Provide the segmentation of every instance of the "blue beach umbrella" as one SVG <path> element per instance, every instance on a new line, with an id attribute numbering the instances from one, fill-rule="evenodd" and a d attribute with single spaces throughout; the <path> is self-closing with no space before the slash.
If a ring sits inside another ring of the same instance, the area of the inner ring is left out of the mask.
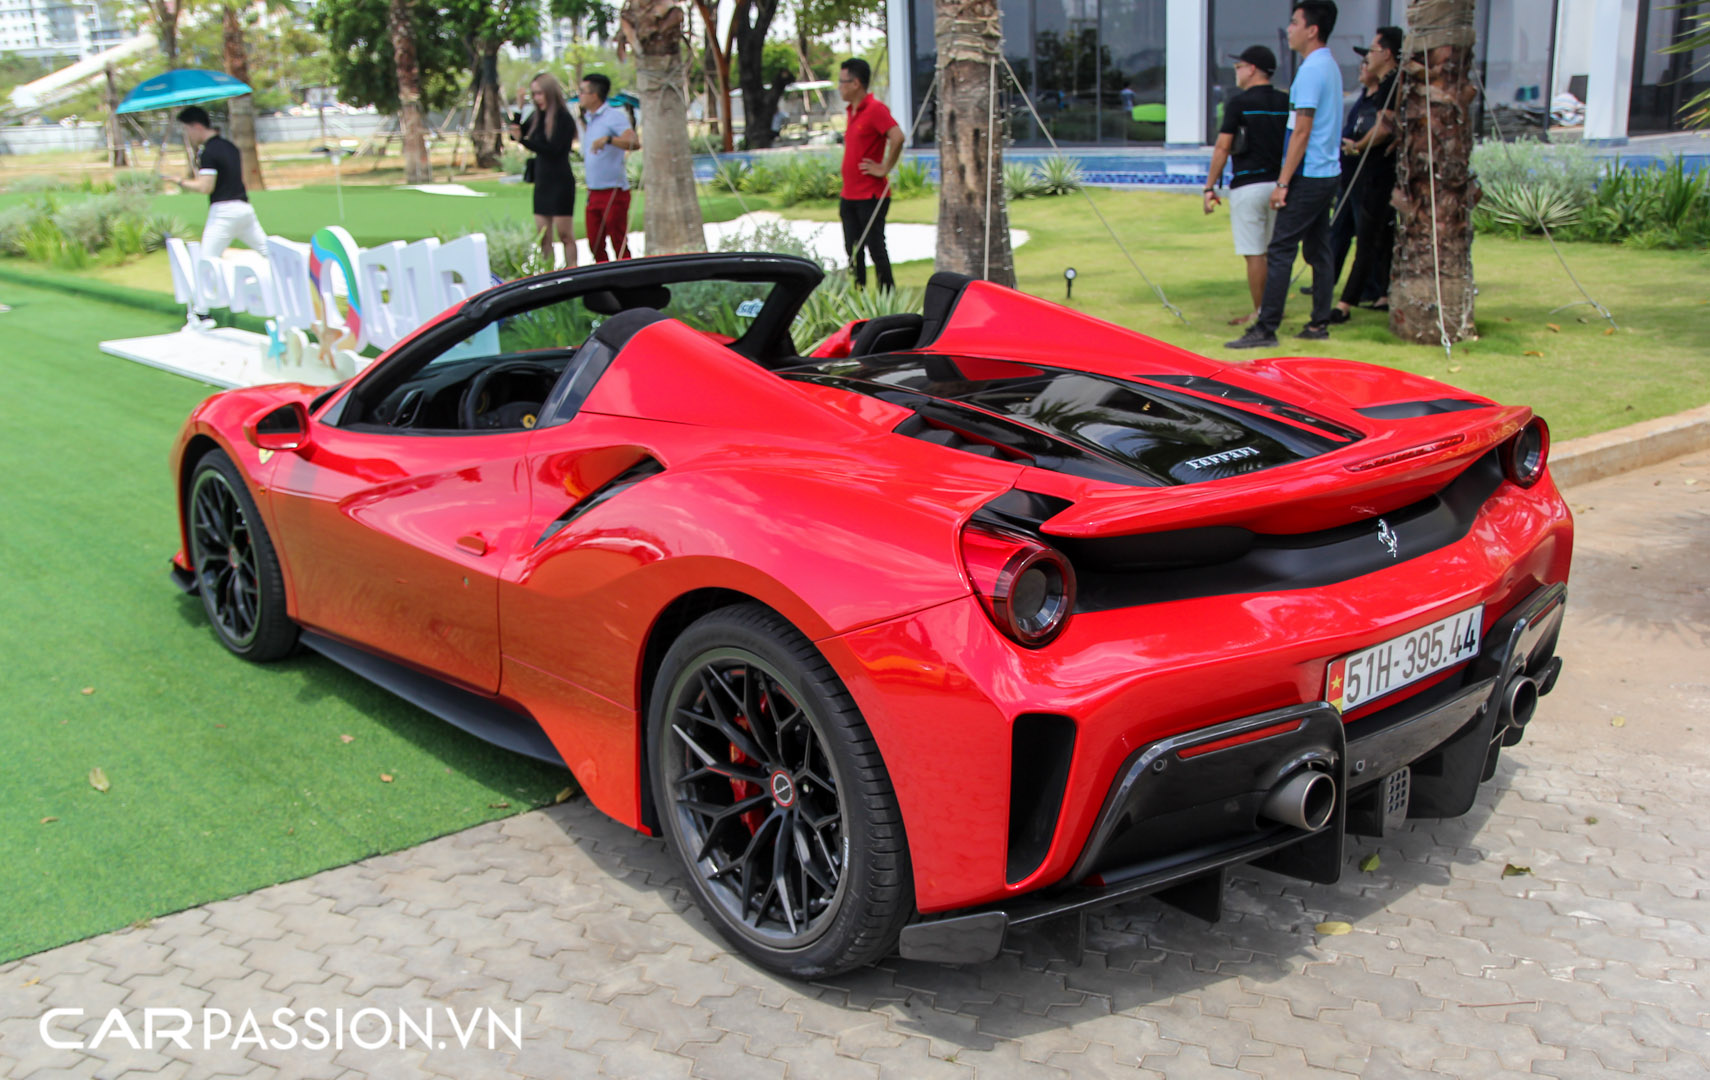
<path id="1" fill-rule="evenodd" d="M 197 69 L 183 69 L 170 71 L 145 81 L 133 89 L 117 107 L 116 113 L 123 114 L 209 102 L 253 93 L 252 88 L 240 80 L 221 72 Z"/>

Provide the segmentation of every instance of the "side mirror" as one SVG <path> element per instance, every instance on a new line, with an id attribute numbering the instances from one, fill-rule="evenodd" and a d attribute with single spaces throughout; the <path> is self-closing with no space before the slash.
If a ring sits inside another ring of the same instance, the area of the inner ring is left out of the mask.
<path id="1" fill-rule="evenodd" d="M 294 451 L 309 445 L 309 417 L 305 405 L 300 402 L 292 402 L 264 414 L 246 423 L 243 430 L 247 441 L 255 447 L 269 451 Z"/>

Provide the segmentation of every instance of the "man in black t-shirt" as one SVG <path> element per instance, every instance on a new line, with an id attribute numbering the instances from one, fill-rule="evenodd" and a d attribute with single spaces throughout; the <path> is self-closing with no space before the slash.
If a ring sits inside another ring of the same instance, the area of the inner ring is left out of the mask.
<path id="1" fill-rule="evenodd" d="M 1204 213 L 1211 214 L 1220 200 L 1217 190 L 1226 159 L 1232 159 L 1232 176 L 1229 188 L 1230 218 L 1236 253 L 1244 258 L 1253 306 L 1252 312 L 1229 320 L 1233 326 L 1248 322 L 1261 305 L 1267 277 L 1267 251 L 1278 212 L 1269 204 L 1283 161 L 1290 96 L 1270 84 L 1277 64 L 1274 53 L 1266 46 L 1256 45 L 1233 57 L 1237 84 L 1242 91 L 1226 103 L 1203 194 Z"/>
<path id="2" fill-rule="evenodd" d="M 180 111 L 177 117 L 191 146 L 198 148 L 196 177 L 187 181 L 171 176 L 163 177 L 183 189 L 209 195 L 210 205 L 201 243 L 201 253 L 211 258 L 219 258 L 234 238 L 242 241 L 254 251 L 265 253 L 267 237 L 246 195 L 240 152 L 234 144 L 220 136 L 212 126 L 208 113 L 199 106 L 189 106 Z"/>

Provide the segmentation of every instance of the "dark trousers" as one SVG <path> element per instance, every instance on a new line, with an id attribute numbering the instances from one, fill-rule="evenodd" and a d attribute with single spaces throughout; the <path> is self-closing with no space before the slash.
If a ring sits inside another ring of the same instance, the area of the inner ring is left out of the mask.
<path id="1" fill-rule="evenodd" d="M 1341 301 L 1351 305 L 1380 299 L 1387 295 L 1395 240 L 1396 216 L 1390 201 L 1392 186 L 1387 184 L 1369 190 L 1361 200 L 1355 258 L 1341 296 Z"/>
<path id="2" fill-rule="evenodd" d="M 871 254 L 879 288 L 894 289 L 895 284 L 884 236 L 885 222 L 889 202 L 888 198 L 860 199 L 841 198 L 840 209 L 845 249 L 849 255 L 855 284 L 865 287 L 866 282 L 865 255 Z"/>
<path id="3" fill-rule="evenodd" d="M 1267 280 L 1262 304 L 1252 330 L 1273 335 L 1282 321 L 1297 252 L 1302 252 L 1313 273 L 1312 325 L 1327 323 L 1334 301 L 1335 280 L 1331 242 L 1331 213 L 1339 188 L 1338 177 L 1313 178 L 1296 176 L 1291 182 L 1284 207 L 1278 212 L 1271 241 L 1267 250 Z"/>
<path id="4" fill-rule="evenodd" d="M 1365 187 L 1367 177 L 1362 176 L 1356 184 L 1350 183 L 1351 174 L 1345 170 L 1335 206 L 1337 208 L 1332 224 L 1332 238 L 1335 279 L 1340 280 L 1346 264 L 1346 259 L 1357 234 L 1362 206 L 1361 190 Z"/>

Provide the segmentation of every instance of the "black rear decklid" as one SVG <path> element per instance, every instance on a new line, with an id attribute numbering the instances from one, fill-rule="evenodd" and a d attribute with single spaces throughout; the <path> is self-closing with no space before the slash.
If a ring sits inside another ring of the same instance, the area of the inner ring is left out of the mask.
<path id="1" fill-rule="evenodd" d="M 784 377 L 839 387 L 914 409 L 916 416 L 895 429 L 898 433 L 992 456 L 1026 459 L 1038 467 L 1133 486 L 1173 486 L 1196 483 L 1288 464 L 1340 448 L 1360 438 L 1361 434 L 1292 405 L 1248 393 L 1238 400 L 1147 379 L 1125 379 L 1046 366 L 976 358 L 908 353 L 821 361 L 780 372 Z"/>

